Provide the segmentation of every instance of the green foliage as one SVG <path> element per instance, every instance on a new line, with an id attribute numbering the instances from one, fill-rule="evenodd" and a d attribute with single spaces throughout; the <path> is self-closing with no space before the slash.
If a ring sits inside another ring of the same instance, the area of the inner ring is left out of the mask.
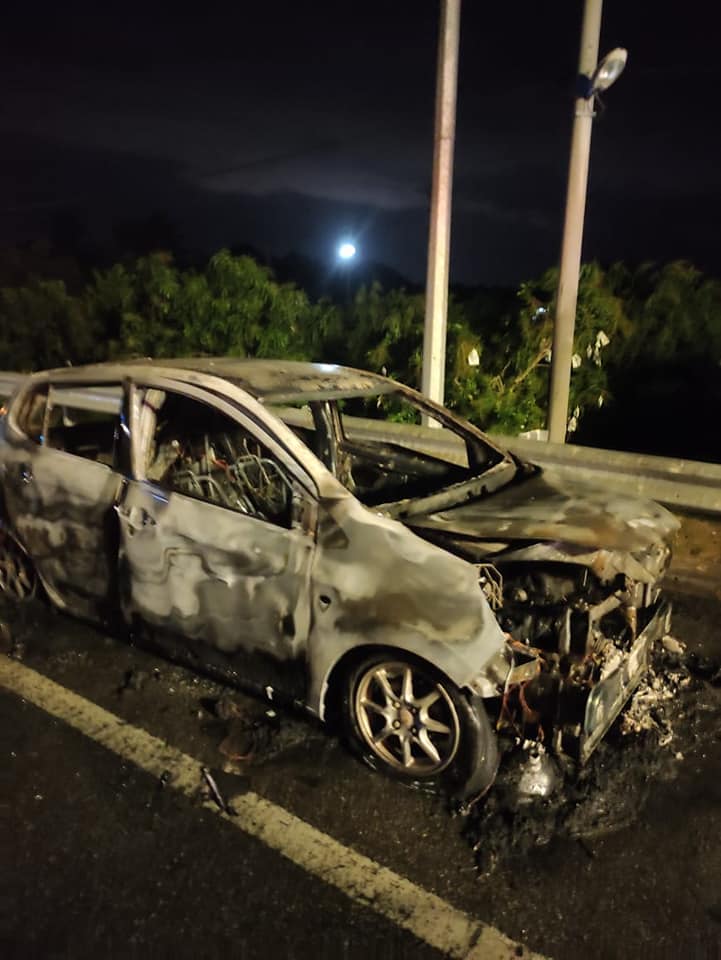
<path id="1" fill-rule="evenodd" d="M 351 307 L 346 313 L 349 329 L 348 346 L 349 360 L 357 366 L 364 366 L 379 372 L 384 371 L 392 378 L 402 380 L 410 385 L 418 386 L 420 382 L 424 313 L 424 301 L 422 296 L 409 294 L 403 289 L 384 292 L 378 284 L 374 284 L 369 288 L 362 288 L 357 292 Z"/>
<path id="2" fill-rule="evenodd" d="M 270 271 L 248 257 L 235 257 L 223 249 L 213 257 L 203 273 L 178 271 L 168 253 L 157 253 L 137 260 L 132 269 L 117 265 L 105 272 L 96 272 L 87 293 L 95 311 L 111 334 L 110 355 L 115 357 L 212 355 L 304 357 L 307 353 L 305 337 L 313 311 L 306 294 L 291 285 L 274 282 Z"/>
<path id="3" fill-rule="evenodd" d="M 101 333 L 83 298 L 73 297 L 67 293 L 64 282 L 59 280 L 40 280 L 33 277 L 25 287 L 7 287 L 0 290 L 0 367 L 23 370 L 53 367 L 70 362 L 90 362 L 102 356 Z"/>
<path id="4" fill-rule="evenodd" d="M 304 291 L 275 279 L 271 271 L 250 258 L 220 250 L 202 271 L 179 269 L 167 251 L 94 272 L 85 285 L 73 283 L 70 293 L 63 278 L 40 279 L 28 271 L 42 261 L 34 250 L 26 264 L 18 255 L 0 273 L 0 368 L 33 369 L 112 358 L 220 355 L 311 359 L 372 369 L 414 386 L 420 386 L 425 305 L 423 295 L 402 289 L 384 290 L 377 284 L 360 288 L 346 303 L 311 302 Z M 721 356 L 721 284 L 681 261 L 660 266 L 646 263 L 635 269 L 616 263 L 606 272 L 596 263 L 582 266 L 577 308 L 570 407 L 576 422 L 613 400 L 614 390 L 628 372 L 646 367 L 661 369 L 684 357 L 689 364 L 717 367 Z M 510 434 L 545 426 L 557 274 L 554 268 L 521 286 L 514 298 L 504 291 L 480 290 L 465 298 L 451 297 L 448 310 L 446 386 L 446 404 L 486 429 Z M 402 420 L 402 409 L 385 411 Z"/>
<path id="5" fill-rule="evenodd" d="M 639 363 L 645 366 L 664 366 L 682 359 L 686 363 L 713 357 L 717 359 L 721 356 L 721 282 L 708 278 L 687 261 L 675 261 L 661 266 L 651 263 L 643 264 L 634 272 L 622 264 L 614 264 L 609 271 L 609 280 L 619 297 L 623 299 L 628 317 L 625 340 L 622 352 L 613 351 L 614 362 L 623 365 Z"/>
<path id="6" fill-rule="evenodd" d="M 555 297 L 559 271 L 551 268 L 536 281 L 521 284 L 516 310 L 507 310 L 499 315 L 495 328 L 484 327 L 483 334 L 475 334 L 467 319 L 449 320 L 449 341 L 455 348 L 447 389 L 448 402 L 466 417 L 492 431 L 513 434 L 545 426 L 548 395 Z M 609 394 L 604 360 L 607 346 L 627 331 L 628 323 L 622 301 L 609 286 L 605 274 L 597 264 L 583 266 L 580 275 L 574 344 L 575 368 L 571 377 L 570 410 L 578 410 L 576 421 L 589 406 L 603 404 Z M 478 367 L 468 364 L 472 348 L 480 355 Z"/>

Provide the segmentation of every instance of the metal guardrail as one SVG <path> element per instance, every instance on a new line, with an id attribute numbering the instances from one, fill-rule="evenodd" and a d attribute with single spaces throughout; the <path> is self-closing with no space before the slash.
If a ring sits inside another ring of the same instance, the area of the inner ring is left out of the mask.
<path id="1" fill-rule="evenodd" d="M 10 397 L 19 383 L 25 378 L 25 374 L 4 371 L 0 371 L 0 403 Z"/>
<path id="2" fill-rule="evenodd" d="M 622 493 L 655 500 L 674 508 L 721 515 L 721 465 L 681 459 L 593 448 L 572 444 L 555 444 L 533 439 L 492 435 L 491 439 L 523 459 L 547 468 L 572 471 L 574 476 Z M 445 430 L 404 424 L 346 417 L 343 422 L 351 435 L 392 442 L 402 440 L 404 444 L 430 453 L 437 452 L 451 459 L 457 458 L 462 462 L 465 452 L 459 439 Z M 0 371 L 0 402 L 12 393 L 25 375 Z M 303 426 L 311 425 L 301 410 L 285 409 L 282 417 L 288 422 Z M 71 388 L 66 388 L 68 405 L 83 404 Z M 96 398 L 103 409 L 117 402 L 110 395 Z"/>
<path id="3" fill-rule="evenodd" d="M 572 472 L 575 477 L 623 494 L 655 500 L 673 508 L 721 514 L 721 465 L 680 459 L 594 448 L 572 444 L 556 444 L 534 439 L 489 435 L 492 440 L 521 458 L 543 467 Z M 412 448 L 465 463 L 465 451 L 462 440 L 446 430 L 345 416 L 343 421 L 350 437 L 402 443 Z M 310 419 L 299 410 L 285 409 L 282 414 L 285 421 L 296 426 L 311 426 Z"/>
<path id="4" fill-rule="evenodd" d="M 573 472 L 574 476 L 623 494 L 656 500 L 674 509 L 691 510 L 721 515 L 721 465 L 666 457 L 594 448 L 572 444 L 558 444 L 532 439 L 491 435 L 491 439 L 523 459 L 544 467 Z M 460 441 L 445 430 L 391 423 L 380 424 L 376 421 L 344 418 L 347 428 L 353 435 L 389 441 L 399 440 L 430 453 L 437 452 L 449 457 L 462 454 Z"/>
<path id="5" fill-rule="evenodd" d="M 571 444 L 557 444 L 519 438 L 504 438 L 504 443 L 517 455 L 546 467 L 556 467 L 573 470 L 577 476 L 587 475 L 588 479 L 625 493 L 652 499 L 672 507 L 721 514 L 721 465 L 667 457 L 594 448 Z"/>

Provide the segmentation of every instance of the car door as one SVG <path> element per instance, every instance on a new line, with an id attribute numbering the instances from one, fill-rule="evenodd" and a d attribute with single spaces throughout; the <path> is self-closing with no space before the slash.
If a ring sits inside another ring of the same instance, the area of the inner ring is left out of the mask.
<path id="1" fill-rule="evenodd" d="M 309 518 L 313 508 L 310 480 L 274 440 L 233 405 L 196 387 L 162 379 L 147 380 L 131 386 L 130 408 L 133 472 L 118 507 L 121 534 L 122 576 L 127 584 L 126 611 L 158 629 L 161 638 L 184 638 L 184 654 L 235 675 L 243 682 L 283 689 L 296 698 L 305 693 L 305 655 L 309 626 L 309 579 L 314 542 Z"/>
<path id="2" fill-rule="evenodd" d="M 119 423 L 121 384 L 84 385 L 70 386 L 41 382 L 15 400 L 6 432 L 7 445 L 4 463 L 4 491 L 8 511 L 16 532 L 31 557 L 52 599 L 73 613 L 96 620 L 110 619 L 116 607 L 117 526 L 113 511 L 121 487 Z"/>

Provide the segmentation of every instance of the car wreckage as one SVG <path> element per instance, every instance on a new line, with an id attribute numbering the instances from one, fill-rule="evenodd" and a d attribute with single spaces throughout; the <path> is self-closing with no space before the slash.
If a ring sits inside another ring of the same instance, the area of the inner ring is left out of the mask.
<path id="1" fill-rule="evenodd" d="M 652 643 L 668 629 L 670 608 L 659 592 L 677 522 L 662 506 L 588 486 L 567 470 L 547 470 L 518 459 L 472 425 L 399 383 L 375 374 L 327 364 L 201 358 L 126 362 L 47 371 L 22 377 L 0 422 L 0 588 L 21 599 L 40 587 L 55 606 L 81 617 L 141 630 L 170 657 L 277 701 L 301 705 L 320 719 L 336 718 L 352 746 L 373 766 L 413 783 L 446 784 L 460 800 L 482 795 L 493 783 L 503 751 L 520 743 L 546 755 L 586 761 L 643 677 Z"/>

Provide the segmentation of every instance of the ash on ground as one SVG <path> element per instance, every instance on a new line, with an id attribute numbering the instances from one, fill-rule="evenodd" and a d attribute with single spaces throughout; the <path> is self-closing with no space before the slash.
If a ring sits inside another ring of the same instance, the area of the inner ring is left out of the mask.
<path id="1" fill-rule="evenodd" d="M 280 713 L 266 704 L 241 701 L 231 692 L 227 692 L 214 703 L 205 704 L 225 725 L 224 736 L 218 748 L 224 759 L 224 768 L 228 773 L 243 770 L 248 766 L 268 761 L 306 741 L 309 735 L 308 725 L 292 715 L 287 710 Z"/>
<path id="2" fill-rule="evenodd" d="M 557 765 L 558 786 L 552 795 L 542 799 L 519 795 L 519 780 L 528 769 L 530 751 L 516 750 L 503 761 L 494 788 L 469 813 L 465 833 L 475 852 L 477 867 L 483 873 L 488 873 L 501 861 L 521 857 L 561 836 L 576 837 L 592 857 L 593 853 L 586 841 L 629 826 L 639 817 L 655 784 L 676 777 L 682 764 L 721 719 L 721 662 L 687 652 L 685 646 L 673 637 L 666 637 L 653 653 L 650 670 L 612 728 L 585 765 Z"/>

